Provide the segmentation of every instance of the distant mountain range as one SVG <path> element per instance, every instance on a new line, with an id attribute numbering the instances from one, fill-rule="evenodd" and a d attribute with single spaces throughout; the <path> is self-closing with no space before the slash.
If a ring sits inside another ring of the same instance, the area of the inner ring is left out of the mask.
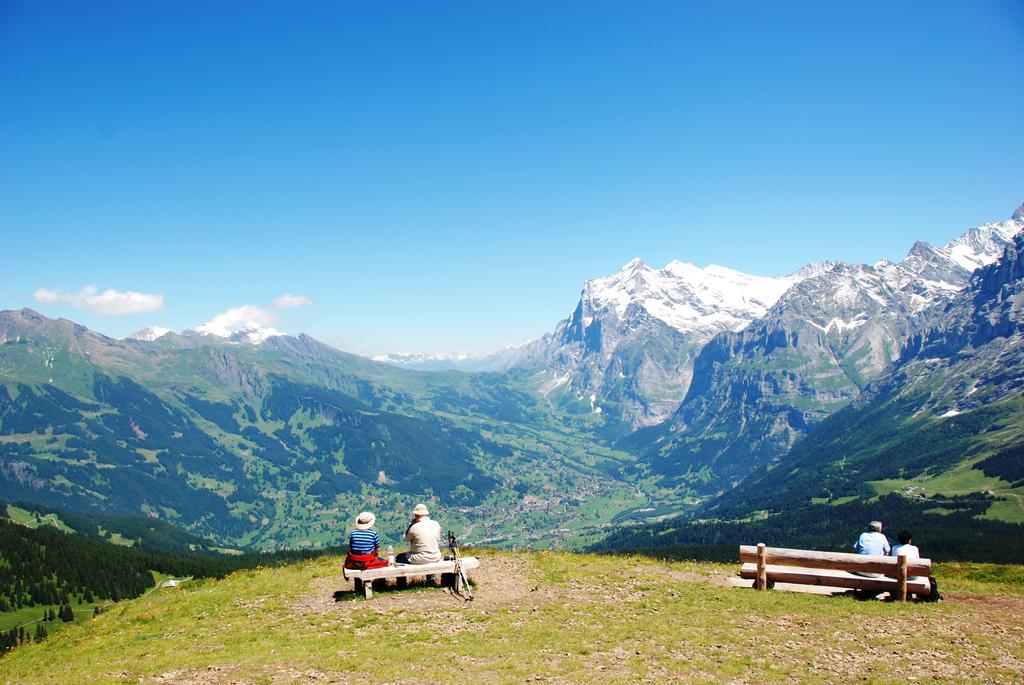
<path id="1" fill-rule="evenodd" d="M 342 541 L 351 515 L 373 504 L 385 535 L 401 533 L 409 510 L 419 500 L 444 509 L 448 525 L 469 521 L 476 539 L 525 538 L 516 521 L 517 503 L 530 498 L 522 513 L 551 527 L 565 520 L 565 503 L 605 497 L 626 501 L 640 496 L 616 474 L 634 460 L 625 453 L 595 442 L 585 422 L 561 423 L 517 375 L 413 372 L 335 350 L 306 335 L 221 335 L 149 331 L 125 340 L 112 339 L 67 320 L 53 320 L 27 309 L 0 312 L 0 499 L 35 502 L 67 509 L 153 516 L 231 545 L 273 548 L 335 544 Z M 576 514 L 565 535 L 583 534 L 618 513 L 612 509 L 595 521 Z"/>
<path id="2" fill-rule="evenodd" d="M 338 351 L 306 335 L 289 336 L 258 324 L 177 332 L 152 327 L 121 341 L 29 310 L 0 312 L 0 497 L 72 509 L 155 516 L 227 544 L 268 548 L 337 544 L 352 512 L 373 505 L 386 535 L 400 532 L 407 507 L 422 499 L 444 508 L 471 541 L 528 544 L 534 539 L 582 545 L 611 528 L 696 509 L 739 518 L 777 506 L 867 499 L 912 486 L 967 493 L 982 482 L 994 517 L 1024 520 L 1021 433 L 1020 234 L 1024 226 L 1024 206 L 1007 221 L 975 228 L 941 247 L 916 242 L 903 261 L 856 265 L 835 261 L 812 264 L 784 277 L 757 277 L 716 266 L 701 268 L 676 261 L 656 270 L 635 259 L 617 273 L 588 281 L 573 312 L 542 339 L 486 357 L 398 355 L 376 361 Z M 920 459 L 905 457 L 912 444 L 922 446 Z"/>
<path id="3" fill-rule="evenodd" d="M 900 264 L 882 261 L 872 266 L 830 262 L 813 263 L 785 277 L 759 277 L 712 265 L 703 269 L 676 261 L 657 271 L 634 259 L 615 274 L 586 282 L 575 310 L 553 332 L 523 347 L 509 362 L 509 367 L 535 369 L 544 375 L 544 389 L 558 405 L 591 406 L 621 420 L 628 430 L 658 424 L 670 418 L 677 429 L 705 413 L 697 407 L 680 408 L 697 374 L 700 392 L 715 383 L 707 374 L 716 372 L 705 365 L 695 370 L 701 350 L 719 334 L 711 351 L 729 348 L 728 356 L 749 359 L 742 351 L 758 347 L 757 339 L 794 333 L 797 326 L 805 329 L 802 341 L 833 339 L 813 344 L 834 359 L 812 373 L 838 381 L 842 389 L 802 388 L 797 381 L 792 391 L 812 398 L 815 414 L 794 419 L 799 424 L 848 399 L 895 356 L 910 330 L 908 319 L 963 288 L 975 267 L 993 262 L 1024 224 L 1022 207 L 1007 221 L 971 229 L 939 249 L 924 242 L 916 243 Z M 780 424 L 771 429 L 775 435 L 788 430 Z M 791 440 L 782 435 L 783 447 Z"/>
<path id="4" fill-rule="evenodd" d="M 760 468 L 721 500 L 720 509 L 742 503 L 745 508 L 756 501 L 776 511 L 807 502 L 809 493 L 827 500 L 849 497 L 874 497 L 880 488 L 912 488 L 924 496 L 929 494 L 931 482 L 954 467 L 977 476 L 976 486 L 985 493 L 1024 486 L 1024 234 L 1017 234 L 1000 261 L 976 271 L 967 287 L 928 315 L 903 348 L 898 358 L 845 409 L 832 416 L 792 448 L 782 462 L 786 468 Z"/>
<path id="5" fill-rule="evenodd" d="M 849 403 L 896 358 L 909 338 L 928 324 L 929 311 L 949 301 L 967 284 L 971 274 L 962 264 L 989 263 L 1024 226 L 1019 212 L 1009 221 L 976 229 L 940 248 L 917 242 L 901 263 L 880 262 L 872 266 L 836 263 L 797 283 L 784 293 L 765 315 L 742 330 L 719 335 L 703 347 L 694 364 L 693 381 L 674 415 L 650 434 L 644 449 L 657 472 L 678 479 L 707 494 L 730 488 L 756 467 L 780 458 L 809 427 Z"/>
<path id="6" fill-rule="evenodd" d="M 412 353 L 394 353 L 372 356 L 372 360 L 406 369 L 428 371 L 443 371 L 456 370 L 470 372 L 493 371 L 499 371 L 508 367 L 510 361 L 517 353 L 518 348 L 511 347 L 489 354 L 451 353 L 432 354 Z"/>

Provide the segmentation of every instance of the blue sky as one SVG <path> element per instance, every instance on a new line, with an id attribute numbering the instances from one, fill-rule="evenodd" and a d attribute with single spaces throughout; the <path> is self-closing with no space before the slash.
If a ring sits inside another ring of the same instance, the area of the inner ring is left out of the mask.
<path id="1" fill-rule="evenodd" d="M 488 350 L 541 335 L 572 309 L 584 280 L 614 271 L 636 255 L 655 267 L 674 259 L 778 275 L 820 258 L 864 262 L 900 258 L 917 238 L 941 244 L 974 224 L 1005 219 L 1024 199 L 1024 6 L 1019 2 L 464 2 L 0 2 L 0 227 L 4 252 L 0 309 L 31 307 L 119 337 L 151 324 L 186 329 L 241 305 L 259 307 L 282 331 L 304 331 L 350 352 Z M 98 301 L 36 302 L 37 289 L 77 293 L 87 285 L 163 298 L 107 298 L 110 308 L 161 309 L 117 316 L 96 311 Z M 287 309 L 270 306 L 284 293 L 313 302 Z"/>

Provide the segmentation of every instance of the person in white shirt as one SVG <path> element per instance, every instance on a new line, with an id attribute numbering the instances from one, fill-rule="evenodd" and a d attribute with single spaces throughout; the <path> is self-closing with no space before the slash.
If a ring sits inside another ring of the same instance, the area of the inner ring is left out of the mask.
<path id="1" fill-rule="evenodd" d="M 900 543 L 892 547 L 891 556 L 906 556 L 909 563 L 920 559 L 919 548 L 912 544 L 912 536 L 910 532 L 906 530 L 900 530 L 896 537 Z M 907 580 L 918 580 L 917 576 L 910 576 Z"/>
<path id="2" fill-rule="evenodd" d="M 913 544 L 912 535 L 908 530 L 901 530 L 897 536 L 899 543 L 892 548 L 892 556 L 906 556 L 908 563 L 920 559 L 920 555 L 918 547 Z M 933 576 L 929 576 L 930 592 L 926 595 L 913 594 L 915 599 L 934 602 L 944 600 L 939 591 L 937 581 Z M 917 580 L 921 577 L 911 576 L 907 580 Z"/>
<path id="3" fill-rule="evenodd" d="M 441 526 L 430 518 L 429 511 L 424 504 L 420 503 L 414 508 L 412 521 L 406 531 L 404 539 L 411 544 L 408 552 L 403 552 L 396 557 L 396 564 L 428 564 L 442 561 L 440 546 Z"/>

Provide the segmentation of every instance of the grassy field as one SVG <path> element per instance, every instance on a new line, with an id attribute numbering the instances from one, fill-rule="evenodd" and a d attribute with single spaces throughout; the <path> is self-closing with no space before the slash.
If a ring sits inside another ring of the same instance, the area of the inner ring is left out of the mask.
<path id="1" fill-rule="evenodd" d="M 24 607 L 14 611 L 0 612 L 0 631 L 6 631 L 12 628 L 23 627 L 30 633 L 34 633 L 36 623 L 40 621 L 45 611 L 51 608 L 56 612 L 60 609 L 59 605 L 39 605 L 30 607 Z M 52 635 L 76 624 L 93 619 L 95 610 L 98 605 L 104 611 L 115 607 L 116 603 L 109 600 L 100 600 L 92 602 L 86 602 L 71 598 L 71 607 L 75 617 L 75 621 L 66 623 L 58 619 L 44 624 L 48 634 Z M 173 576 L 157 572 L 153 572 L 156 585 L 147 592 L 153 592 L 159 590 L 161 584 Z"/>
<path id="2" fill-rule="evenodd" d="M 30 635 L 34 633 L 37 624 L 41 619 L 46 610 L 52 608 L 55 613 L 60 609 L 59 605 L 41 605 L 30 607 L 24 607 L 15 611 L 5 612 L 0 612 L 0 631 L 6 631 L 23 625 Z M 114 606 L 110 601 L 92 602 L 79 602 L 72 600 L 71 606 L 75 617 L 75 622 L 66 623 L 59 619 L 43 623 L 48 634 L 53 635 L 76 624 L 93 618 L 95 607 L 99 605 L 108 608 Z"/>
<path id="3" fill-rule="evenodd" d="M 1024 523 L 1024 488 L 1014 487 L 999 478 L 989 477 L 982 472 L 972 468 L 979 458 L 960 464 L 937 476 L 923 476 L 913 479 L 895 479 L 872 481 L 867 482 L 878 495 L 902 491 L 909 487 L 920 488 L 924 496 L 931 497 L 937 495 L 953 496 L 981 492 L 987 492 L 1001 499 L 993 503 L 984 517 L 1014 523 Z"/>
<path id="4" fill-rule="evenodd" d="M 1024 670 L 1024 568 L 975 564 L 941 565 L 936 570 L 946 602 L 932 604 L 861 602 L 849 598 L 778 592 L 761 593 L 727 586 L 734 566 L 544 552 L 532 554 L 483 551 L 474 602 L 465 603 L 438 587 L 380 592 L 371 603 L 355 596 L 339 575 L 340 558 L 323 558 L 287 567 L 239 572 L 219 581 L 200 581 L 121 604 L 95 619 L 66 629 L 42 644 L 18 648 L 0 661 L 0 683 L 96 682 L 128 683 L 480 682 L 484 683 L 557 682 L 904 682 L 908 680 L 1009 682 Z"/>
<path id="5" fill-rule="evenodd" d="M 6 516 L 15 522 L 30 528 L 36 528 L 42 525 L 49 525 L 54 527 L 67 533 L 73 533 L 75 532 L 56 516 L 53 514 L 47 514 L 42 516 L 38 516 L 34 513 L 8 503 L 6 510 Z"/>

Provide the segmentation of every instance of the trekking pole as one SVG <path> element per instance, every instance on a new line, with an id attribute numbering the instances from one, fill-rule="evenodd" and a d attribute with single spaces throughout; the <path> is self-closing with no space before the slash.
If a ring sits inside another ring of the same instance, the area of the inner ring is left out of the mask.
<path id="1" fill-rule="evenodd" d="M 465 601 L 469 601 L 473 600 L 472 592 L 466 575 L 462 566 L 462 561 L 461 554 L 458 548 L 456 538 L 453 531 L 448 531 L 448 544 L 453 556 L 455 563 L 455 574 L 457 578 L 461 579 L 462 592 L 455 592 Z"/>

